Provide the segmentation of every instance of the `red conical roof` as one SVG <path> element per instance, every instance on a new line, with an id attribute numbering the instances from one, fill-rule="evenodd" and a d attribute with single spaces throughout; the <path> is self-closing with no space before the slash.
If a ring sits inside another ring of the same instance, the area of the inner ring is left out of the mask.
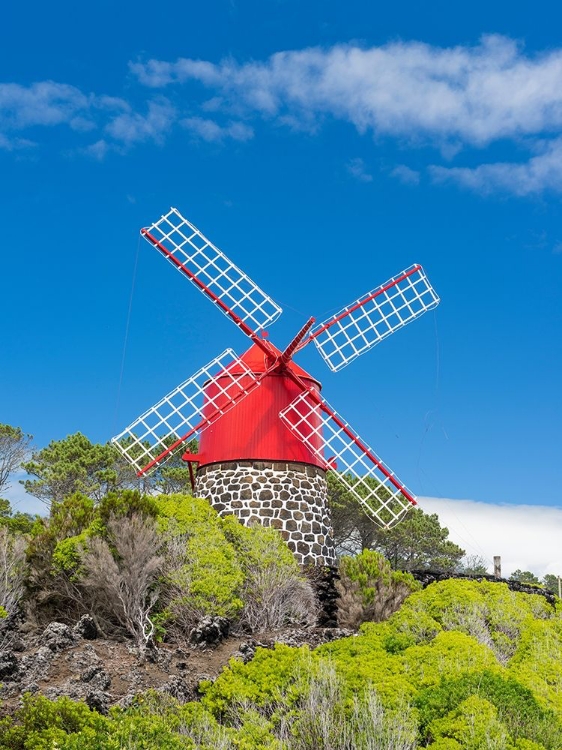
<path id="1" fill-rule="evenodd" d="M 285 369 L 269 371 L 269 367 L 282 352 L 268 342 L 271 353 L 271 357 L 258 345 L 254 344 L 239 358 L 233 361 L 228 367 L 205 384 L 205 396 L 210 410 L 214 413 L 221 408 L 222 402 L 229 405 L 229 389 L 236 395 L 240 387 L 253 386 L 252 379 L 247 371 L 260 378 L 260 388 L 249 388 L 249 392 L 232 408 L 226 409 L 222 416 L 201 432 L 199 449 L 200 466 L 233 461 L 266 461 L 310 464 L 325 469 L 325 463 L 322 457 L 321 416 L 315 412 L 311 416 L 309 443 L 293 433 L 278 415 L 303 393 L 303 387 L 319 392 L 320 384 L 303 369 L 290 360 Z M 292 379 L 292 372 L 304 381 L 303 386 Z"/>

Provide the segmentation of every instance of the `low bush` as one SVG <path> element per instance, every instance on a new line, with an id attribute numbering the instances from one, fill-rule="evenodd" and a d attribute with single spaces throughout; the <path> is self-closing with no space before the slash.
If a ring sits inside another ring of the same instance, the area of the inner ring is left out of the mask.
<path id="1" fill-rule="evenodd" d="M 386 619 L 399 608 L 409 594 L 421 588 L 411 574 L 399 571 L 393 571 L 389 563 L 380 553 L 370 550 L 364 550 L 355 557 L 341 557 L 339 568 L 339 579 L 335 584 L 339 595 L 338 606 L 338 623 L 341 627 L 356 628 L 362 623 L 368 621 L 380 622 Z"/>
<path id="2" fill-rule="evenodd" d="M 106 636 L 127 633 L 141 645 L 156 635 L 160 638 L 186 635 L 203 616 L 226 616 L 241 630 L 256 632 L 291 625 L 311 624 L 315 620 L 317 607 L 311 587 L 278 532 L 258 526 L 245 528 L 234 517 L 220 518 L 207 501 L 180 494 L 145 497 L 136 490 L 127 489 L 108 493 L 97 504 L 89 497 L 76 493 L 62 501 L 52 503 L 50 517 L 39 522 L 28 547 L 29 575 L 27 580 L 30 604 L 39 624 L 56 619 L 71 623 L 87 612 L 94 614 L 100 631 Z"/>
<path id="3" fill-rule="evenodd" d="M 259 526 L 244 527 L 233 515 L 222 519 L 205 500 L 176 495 L 157 498 L 158 522 L 165 541 L 166 568 L 161 605 L 164 615 L 161 622 L 165 628 L 185 633 L 204 615 L 229 617 L 239 630 L 255 633 L 291 625 L 304 625 L 314 623 L 317 612 L 317 605 L 311 585 L 301 572 L 294 557 L 277 531 Z"/>
<path id="4" fill-rule="evenodd" d="M 157 579 L 163 566 L 163 559 L 159 554 L 163 542 L 157 533 L 154 520 L 136 514 L 129 517 L 113 518 L 108 521 L 107 540 L 97 537 L 89 539 L 82 557 L 82 572 L 79 579 L 81 587 L 89 590 L 94 612 L 108 620 L 116 623 L 142 647 L 151 642 L 154 635 L 154 626 L 149 616 L 158 600 Z"/>
<path id="5" fill-rule="evenodd" d="M 245 577 L 235 550 L 224 534 L 219 517 L 207 501 L 180 495 L 162 496 L 157 499 L 158 523 L 164 543 L 165 566 L 160 607 L 163 613 L 162 624 L 169 631 L 185 634 L 205 615 L 235 618 L 244 606 L 239 594 Z"/>
<path id="6" fill-rule="evenodd" d="M 11 533 L 7 527 L 0 527 L 0 650 L 7 645 L 10 639 L 9 628 L 11 619 L 15 616 L 19 608 L 24 592 L 24 584 L 27 568 L 25 555 L 26 541 L 23 536 Z"/>
<path id="7" fill-rule="evenodd" d="M 290 626 L 304 626 L 313 624 L 317 619 L 318 605 L 311 584 L 301 571 L 293 555 L 280 535 L 275 529 L 255 525 L 250 527 L 243 526 L 232 516 L 222 519 L 222 528 L 228 541 L 234 546 L 243 574 L 243 582 L 240 593 L 243 606 L 238 619 L 237 627 L 255 633 Z"/>

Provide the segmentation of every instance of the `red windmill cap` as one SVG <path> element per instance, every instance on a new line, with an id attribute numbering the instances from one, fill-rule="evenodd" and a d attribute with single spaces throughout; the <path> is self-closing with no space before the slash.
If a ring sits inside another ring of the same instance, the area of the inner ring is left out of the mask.
<path id="1" fill-rule="evenodd" d="M 268 356 L 258 345 L 254 344 L 226 369 L 233 374 L 242 374 L 244 371 L 240 364 L 241 361 L 253 374 L 260 374 L 265 373 L 269 366 Z M 316 384 L 321 388 L 321 383 L 293 361 L 290 360 L 286 367 L 299 377 L 310 381 Z M 268 341 L 268 346 L 276 356 L 281 356 L 282 352 L 276 347 Z"/>

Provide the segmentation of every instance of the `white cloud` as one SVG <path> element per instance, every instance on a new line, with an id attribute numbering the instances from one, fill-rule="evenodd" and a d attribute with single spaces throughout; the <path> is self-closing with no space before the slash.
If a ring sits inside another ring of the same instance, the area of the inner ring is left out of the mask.
<path id="1" fill-rule="evenodd" d="M 84 153 L 99 161 L 103 161 L 107 154 L 111 149 L 111 148 L 105 139 L 101 139 L 83 149 Z"/>
<path id="2" fill-rule="evenodd" d="M 371 128 L 375 133 L 413 137 L 424 135 L 440 140 L 459 139 L 464 142 L 483 145 L 495 139 L 558 130 L 562 127 L 562 49 L 537 56 L 527 56 L 514 40 L 499 36 L 485 36 L 478 45 L 441 48 L 418 42 L 395 42 L 365 49 L 350 45 L 337 45 L 328 49 L 310 48 L 299 51 L 278 52 L 265 61 L 241 63 L 229 59 L 216 64 L 206 61 L 181 58 L 172 63 L 158 60 L 132 64 L 131 69 L 141 83 L 155 88 L 192 80 L 214 89 L 231 102 L 244 102 L 247 107 L 268 116 L 279 116 L 288 111 L 306 117 L 328 114 L 351 122 L 362 132 Z"/>
<path id="3" fill-rule="evenodd" d="M 221 97 L 213 97 L 208 100 L 203 102 L 201 105 L 201 109 L 206 112 L 216 112 L 220 111 L 223 107 L 224 103 Z"/>
<path id="4" fill-rule="evenodd" d="M 74 86 L 48 81 L 44 81 L 32 84 L 28 87 L 13 83 L 6 83 L 0 84 L 0 125 L 12 129 L 19 129 L 37 125 L 50 126 L 71 122 L 78 114 L 88 110 L 91 104 L 91 99 Z"/>
<path id="5" fill-rule="evenodd" d="M 96 128 L 96 124 L 92 120 L 82 116 L 78 116 L 71 119 L 68 123 L 71 129 L 78 132 L 88 132 Z"/>
<path id="6" fill-rule="evenodd" d="M 562 191 L 562 138 L 558 138 L 541 145 L 544 152 L 523 163 L 499 163 L 483 164 L 475 168 L 447 168 L 440 166 L 430 166 L 430 173 L 435 182 L 454 181 L 465 187 L 485 194 L 497 191 L 509 192 L 521 196 L 539 193 L 547 189 L 555 191 Z"/>
<path id="7" fill-rule="evenodd" d="M 398 165 L 389 173 L 394 177 L 404 184 L 409 185 L 418 185 L 420 180 L 420 173 L 417 171 L 412 169 L 405 165 Z"/>
<path id="8" fill-rule="evenodd" d="M 224 126 L 222 126 L 210 119 L 195 117 L 185 118 L 180 121 L 181 126 L 203 140 L 210 142 L 222 142 L 227 139 L 231 139 L 237 141 L 246 141 L 251 139 L 254 135 L 253 129 L 247 125 L 241 122 L 231 122 Z"/>
<path id="9" fill-rule="evenodd" d="M 7 151 L 13 151 L 32 147 L 36 145 L 34 142 L 27 139 L 17 138 L 8 138 L 5 134 L 0 133 L 0 149 L 3 149 Z"/>
<path id="10" fill-rule="evenodd" d="M 130 112 L 130 107 L 123 99 L 102 95 L 86 94 L 76 87 L 71 85 L 52 81 L 42 81 L 26 86 L 14 83 L 0 83 L 0 149 L 14 150 L 38 145 L 29 139 L 19 137 L 13 134 L 30 128 L 66 126 L 80 135 L 95 130 L 109 118 L 115 118 L 110 122 L 115 122 L 117 113 Z M 90 150 L 99 153 L 102 140 L 91 145 Z"/>
<path id="11" fill-rule="evenodd" d="M 151 59 L 148 63 L 129 63 L 129 69 L 136 76 L 143 85 L 157 88 L 165 86 L 176 81 L 182 81 L 190 78 L 194 78 L 208 84 L 219 83 L 219 74 L 215 65 L 210 62 L 181 58 L 175 63 Z"/>
<path id="12" fill-rule="evenodd" d="M 562 509 L 546 506 L 489 504 L 475 501 L 419 497 L 420 506 L 425 512 L 437 513 L 442 525 L 449 529 L 451 540 L 458 544 L 470 554 L 481 555 L 486 558 L 492 572 L 493 556 L 498 555 L 502 557 L 502 577 L 507 577 L 517 569 L 533 571 L 540 579 L 545 573 L 562 574 Z"/>
<path id="13" fill-rule="evenodd" d="M 114 97 L 105 95 L 98 95 L 93 100 L 93 105 L 97 110 L 116 111 L 127 111 L 130 109 L 130 105 L 124 100 L 118 97 Z"/>
<path id="14" fill-rule="evenodd" d="M 363 159 L 359 158 L 355 158 L 351 160 L 346 166 L 349 173 L 358 180 L 362 182 L 372 182 L 373 178 L 366 169 Z"/>
<path id="15" fill-rule="evenodd" d="M 152 60 L 130 64 L 130 68 L 141 83 L 154 89 L 192 81 L 211 91 L 211 97 L 201 106 L 237 114 L 239 118 L 258 116 L 298 130 L 314 132 L 327 116 L 352 123 L 361 134 L 370 131 L 375 136 L 397 137 L 412 147 L 431 142 L 449 160 L 468 145 L 479 149 L 501 139 L 528 143 L 532 149 L 542 142 L 543 150 L 525 163 L 482 164 L 474 168 L 433 166 L 431 173 L 435 181 L 450 181 L 484 193 L 502 189 L 523 196 L 547 189 L 562 190 L 561 146 L 558 137 L 562 131 L 562 48 L 530 56 L 517 41 L 498 35 L 487 35 L 475 46 L 438 47 L 416 41 L 391 43 L 369 48 L 347 45 L 279 52 L 262 61 L 240 62 L 229 58 L 219 63 L 180 57 L 176 62 Z M 420 174 L 401 164 L 390 173 L 407 184 L 416 184 Z"/>
<path id="16" fill-rule="evenodd" d="M 140 142 L 151 140 L 161 143 L 165 134 L 170 130 L 177 116 L 175 109 L 167 99 L 149 100 L 146 115 L 142 115 L 136 112 L 126 112 L 117 116 L 106 125 L 105 130 L 111 137 L 127 146 Z"/>
<path id="17" fill-rule="evenodd" d="M 28 87 L 13 83 L 0 83 L 0 150 L 11 151 L 35 145 L 32 141 L 15 135 L 30 128 L 66 126 L 79 135 L 101 130 L 105 137 L 95 139 L 89 144 L 71 149 L 73 153 L 82 153 L 102 161 L 109 152 L 125 153 L 133 145 L 150 141 L 162 144 L 166 136 L 180 119 L 180 114 L 172 103 L 163 96 L 150 99 L 144 105 L 145 112 L 137 110 L 121 98 L 104 95 L 86 94 L 75 86 L 51 81 L 35 82 Z M 254 132 L 251 126 L 239 120 L 230 120 L 223 126 L 212 120 L 199 117 L 181 119 L 181 125 L 201 139 L 212 142 L 231 140 L 242 142 L 252 139 Z M 210 101 L 202 103 L 201 108 L 212 112 L 214 104 Z M 202 71 L 196 66 L 199 75 Z"/>
<path id="18" fill-rule="evenodd" d="M 133 144 L 153 141 L 161 144 L 171 128 L 179 126 L 206 142 L 247 141 L 254 137 L 252 123 L 257 117 L 297 132 L 317 133 L 326 121 L 334 118 L 352 124 L 360 134 L 399 139 L 402 147 L 436 146 L 444 160 L 456 158 L 463 149 L 472 148 L 472 167 L 435 164 L 429 171 L 435 182 L 450 182 L 484 193 L 501 190 L 524 196 L 547 190 L 562 191 L 562 47 L 530 55 L 518 42 L 503 36 L 487 35 L 474 45 L 439 47 L 417 41 L 397 41 L 367 48 L 351 44 L 278 52 L 266 59 L 246 62 L 227 59 L 220 62 L 185 58 L 130 63 L 130 70 L 142 85 L 154 89 L 174 86 L 169 99 L 159 98 L 133 106 L 122 98 L 84 92 L 72 85 L 48 80 L 27 85 L 0 83 L 0 150 L 14 150 L 31 144 L 16 132 L 37 126 L 50 127 L 65 125 L 75 131 L 76 137 L 97 130 L 89 145 L 78 150 L 100 158 L 109 150 L 125 153 Z M 493 158 L 482 159 L 482 148 L 506 139 L 529 151 L 529 157 L 519 163 L 494 163 Z M 402 164 L 389 173 L 406 184 L 417 184 L 421 174 Z M 369 181 L 370 174 L 354 159 L 347 168 L 358 180 Z M 188 97 L 177 85 L 191 83 Z"/>

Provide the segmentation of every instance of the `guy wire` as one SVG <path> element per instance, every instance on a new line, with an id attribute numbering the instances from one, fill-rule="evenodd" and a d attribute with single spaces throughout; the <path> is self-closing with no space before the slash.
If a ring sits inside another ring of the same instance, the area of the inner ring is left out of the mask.
<path id="1" fill-rule="evenodd" d="M 122 386 L 128 340 L 134 293 L 137 273 L 138 263 L 140 252 L 140 243 L 141 237 L 139 233 L 132 277 L 132 281 L 127 313 L 124 340 L 123 347 L 117 391 L 117 395 L 112 428 L 112 434 L 115 434 L 117 427 L 118 412 L 119 410 Z"/>

